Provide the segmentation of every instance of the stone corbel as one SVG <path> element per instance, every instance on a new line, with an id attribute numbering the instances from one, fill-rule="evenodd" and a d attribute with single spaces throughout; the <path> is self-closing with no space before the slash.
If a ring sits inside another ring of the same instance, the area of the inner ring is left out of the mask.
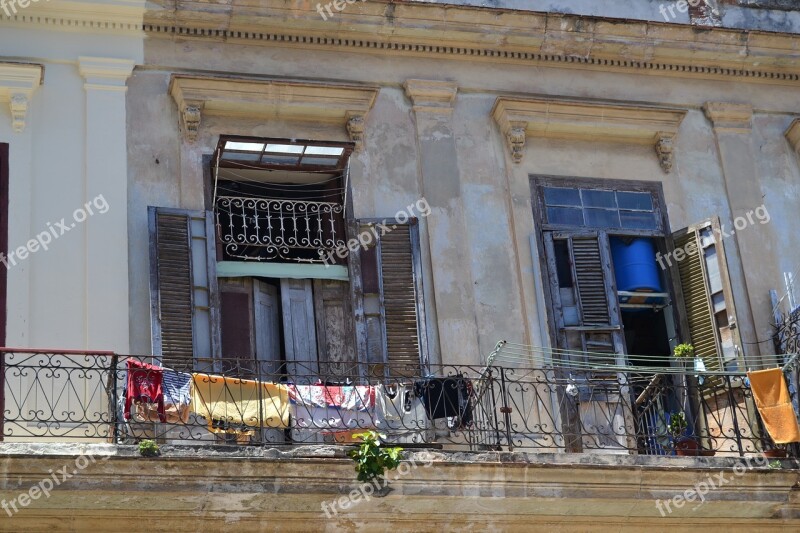
<path id="1" fill-rule="evenodd" d="M 670 173 L 673 167 L 674 159 L 673 155 L 675 135 L 671 133 L 659 132 L 656 136 L 655 150 L 661 166 L 665 173 Z"/>
<path id="2" fill-rule="evenodd" d="M 25 127 L 29 101 L 27 96 L 23 94 L 14 94 L 10 100 L 10 107 L 12 118 L 12 125 L 13 131 L 20 133 L 24 131 Z"/>
<path id="3" fill-rule="evenodd" d="M 43 82 L 44 67 L 38 64 L 18 63 L 0 63 L 0 102 L 8 102 L 12 119 L 12 127 L 14 132 L 20 133 L 24 131 L 26 127 L 29 107 L 33 93 Z"/>
<path id="4" fill-rule="evenodd" d="M 351 141 L 355 143 L 356 149 L 360 149 L 363 145 L 365 125 L 365 119 L 364 115 L 360 113 L 348 112 L 346 116 L 346 128 Z"/>
<path id="5" fill-rule="evenodd" d="M 526 135 L 527 123 L 521 122 L 512 122 L 508 131 L 506 134 L 506 138 L 509 145 L 511 156 L 514 163 L 520 163 L 523 159 L 526 140 Z"/>
<path id="6" fill-rule="evenodd" d="M 202 105 L 197 102 L 185 102 L 181 110 L 180 122 L 181 128 L 187 140 L 191 141 L 195 141 L 197 138 L 201 121 Z"/>

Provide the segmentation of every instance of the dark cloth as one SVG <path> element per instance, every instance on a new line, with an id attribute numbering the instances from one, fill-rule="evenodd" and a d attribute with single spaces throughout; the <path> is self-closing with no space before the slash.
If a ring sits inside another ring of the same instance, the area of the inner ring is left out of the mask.
<path id="1" fill-rule="evenodd" d="M 414 386 L 415 395 L 421 399 L 427 415 L 432 420 L 454 417 L 459 420 L 459 427 L 469 426 L 473 420 L 472 408 L 470 400 L 470 394 L 472 387 L 469 379 L 461 377 L 450 377 L 448 378 L 432 378 L 417 381 Z"/>
<path id="2" fill-rule="evenodd" d="M 130 359 L 127 362 L 127 382 L 124 415 L 124 419 L 130 419 L 132 402 L 151 404 L 157 404 L 158 415 L 161 422 L 166 422 L 164 407 L 163 382 L 163 368 Z"/>

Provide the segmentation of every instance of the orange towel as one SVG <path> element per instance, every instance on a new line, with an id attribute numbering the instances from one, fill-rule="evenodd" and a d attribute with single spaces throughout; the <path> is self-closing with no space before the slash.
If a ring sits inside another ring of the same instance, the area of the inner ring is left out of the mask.
<path id="1" fill-rule="evenodd" d="M 781 368 L 771 369 L 747 373 L 756 404 L 765 426 L 773 441 L 778 444 L 782 444 L 794 442 L 800 442 L 800 429 L 796 414 L 791 403 L 789 392 Z"/>

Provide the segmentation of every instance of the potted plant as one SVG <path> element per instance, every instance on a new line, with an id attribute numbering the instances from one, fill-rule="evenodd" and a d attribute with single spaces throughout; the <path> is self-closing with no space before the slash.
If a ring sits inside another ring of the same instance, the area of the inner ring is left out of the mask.
<path id="1" fill-rule="evenodd" d="M 674 347 L 673 356 L 680 361 L 682 361 L 684 367 L 689 367 L 691 363 L 695 358 L 695 354 L 694 349 L 692 344 L 688 343 L 682 343 Z"/>
<path id="2" fill-rule="evenodd" d="M 716 453 L 712 450 L 703 450 L 699 442 L 695 437 L 684 435 L 688 425 L 684 412 L 680 411 L 681 412 L 671 413 L 667 429 L 672 439 L 675 452 L 678 456 L 712 456 Z"/>

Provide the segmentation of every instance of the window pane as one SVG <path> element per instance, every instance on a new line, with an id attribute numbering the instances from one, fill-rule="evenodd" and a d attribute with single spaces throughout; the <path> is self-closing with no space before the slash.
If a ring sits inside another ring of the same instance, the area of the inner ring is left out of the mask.
<path id="1" fill-rule="evenodd" d="M 338 159 L 334 158 L 316 157 L 304 157 L 302 160 L 302 164 L 306 165 L 321 166 L 336 166 L 338 163 Z"/>
<path id="2" fill-rule="evenodd" d="M 658 225 L 655 213 L 651 212 L 621 211 L 620 212 L 621 227 L 631 229 L 657 229 Z"/>
<path id="3" fill-rule="evenodd" d="M 250 143 L 244 142 L 226 141 L 225 146 L 226 151 L 227 150 L 252 151 L 257 152 L 261 152 L 264 147 L 264 143 Z"/>
<path id="4" fill-rule="evenodd" d="M 617 228 L 620 226 L 619 213 L 613 210 L 587 208 L 585 211 L 586 225 L 592 227 L 610 227 Z"/>
<path id="5" fill-rule="evenodd" d="M 266 149 L 267 152 L 274 152 L 290 154 L 299 154 L 303 152 L 304 146 L 302 145 L 295 145 L 273 144 L 267 144 Z"/>
<path id="6" fill-rule="evenodd" d="M 234 161 L 252 161 L 257 162 L 260 157 L 260 152 L 233 152 L 225 151 L 223 154 L 223 159 Z"/>
<path id="7" fill-rule="evenodd" d="M 583 201 L 583 205 L 587 207 L 617 208 L 615 193 L 612 191 L 594 190 L 582 189 L 581 194 Z"/>
<path id="8" fill-rule="evenodd" d="M 721 277 L 718 258 L 717 257 L 716 247 L 713 246 L 706 249 L 704 254 L 705 256 L 706 270 L 708 278 L 710 290 L 712 293 L 721 292 L 722 288 Z"/>
<path id="9" fill-rule="evenodd" d="M 557 224 L 579 226 L 584 226 L 582 210 L 575 208 L 547 207 L 547 215 L 548 223 L 553 224 Z"/>
<path id="10" fill-rule="evenodd" d="M 579 191 L 575 189 L 562 188 L 544 187 L 544 196 L 546 205 L 577 206 L 581 206 L 581 203 Z"/>
<path id="11" fill-rule="evenodd" d="M 621 209 L 640 210 L 653 211 L 652 197 L 649 193 L 618 192 L 616 193 L 618 205 Z"/>
<path id="12" fill-rule="evenodd" d="M 308 146 L 305 151 L 305 155 L 329 155 L 338 156 L 342 154 L 345 148 L 339 147 L 313 146 Z"/>
<path id="13" fill-rule="evenodd" d="M 262 159 L 262 163 L 267 164 L 272 164 L 295 165 L 298 163 L 298 159 L 296 156 L 284 155 L 265 154 Z"/>

